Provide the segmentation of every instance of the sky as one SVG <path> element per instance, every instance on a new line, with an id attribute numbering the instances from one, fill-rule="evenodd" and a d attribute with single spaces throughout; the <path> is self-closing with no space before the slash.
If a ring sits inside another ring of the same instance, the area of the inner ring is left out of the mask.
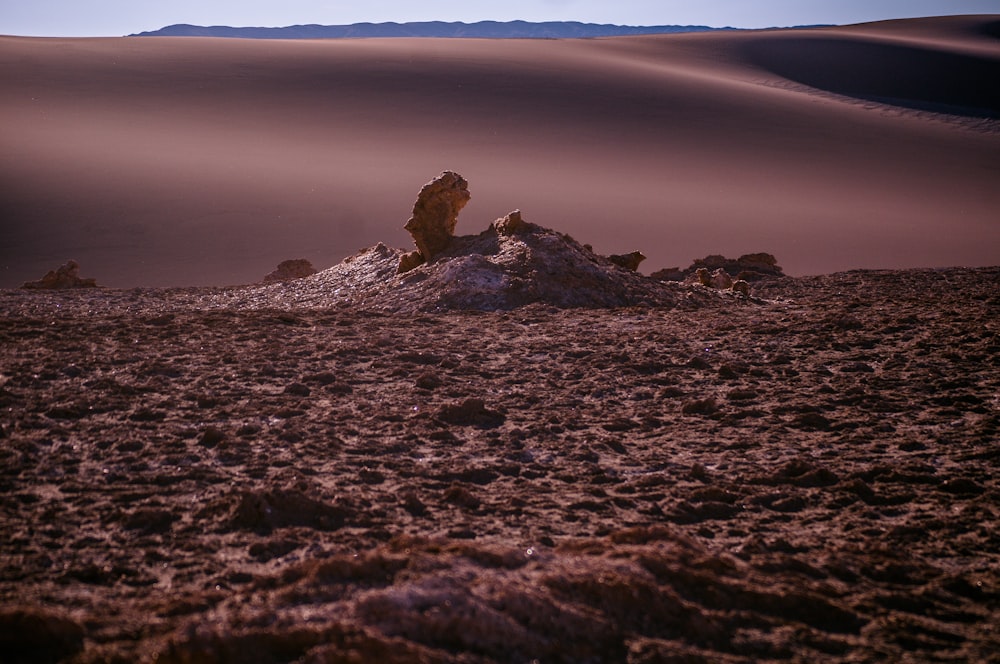
<path id="1" fill-rule="evenodd" d="M 714 27 L 756 28 L 814 24 L 845 24 L 895 18 L 959 14 L 1000 14 L 1000 0 L 529 0 L 463 0 L 213 0 L 0 0 L 0 34 L 31 36 L 117 36 L 158 29 L 171 24 L 250 26 L 283 26 L 301 24 L 347 24 L 359 22 L 399 22 L 435 20 L 472 22 L 482 20 L 575 21 L 632 25 L 706 25 Z"/>

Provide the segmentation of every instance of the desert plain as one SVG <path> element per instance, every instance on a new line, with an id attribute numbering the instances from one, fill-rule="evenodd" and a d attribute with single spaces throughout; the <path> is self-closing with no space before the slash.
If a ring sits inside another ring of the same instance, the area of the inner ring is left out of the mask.
<path id="1" fill-rule="evenodd" d="M 0 654 L 10 662 L 989 662 L 1000 652 L 1000 369 L 1000 128 L 998 16 L 910 20 L 834 28 L 575 40 L 436 40 L 253 41 L 192 38 L 56 39 L 0 37 L 0 271 Z M 400 275 L 396 265 L 413 244 L 403 228 L 421 185 L 447 168 L 464 174 L 472 190 L 451 249 Z M 647 275 L 707 255 L 775 254 L 784 274 L 746 274 L 751 294 Z M 69 259 L 102 288 L 18 289 Z M 287 258 L 307 258 L 321 270 L 311 277 L 269 284 L 255 283 Z M 639 249 L 649 257 L 635 273 L 604 257 Z M 497 221 L 516 208 L 529 223 L 515 232 Z"/>

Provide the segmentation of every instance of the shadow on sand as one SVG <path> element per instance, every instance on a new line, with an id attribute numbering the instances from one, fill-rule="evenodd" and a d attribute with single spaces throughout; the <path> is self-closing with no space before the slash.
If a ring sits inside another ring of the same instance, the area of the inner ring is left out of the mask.
<path id="1" fill-rule="evenodd" d="M 905 108 L 979 118 L 1000 118 L 1000 90 L 995 83 L 1000 77 L 1000 61 L 969 55 L 909 46 L 877 43 L 845 38 L 777 38 L 749 42 L 745 47 L 748 58 L 755 64 L 798 83 L 843 95 Z M 989 25 L 994 33 L 1000 33 L 1000 23 Z"/>

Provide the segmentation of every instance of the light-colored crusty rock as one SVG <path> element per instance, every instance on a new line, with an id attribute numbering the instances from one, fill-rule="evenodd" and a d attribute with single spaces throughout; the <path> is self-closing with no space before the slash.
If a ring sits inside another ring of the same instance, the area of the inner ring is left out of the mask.
<path id="1" fill-rule="evenodd" d="M 721 290 L 730 289 L 733 284 L 733 279 L 723 268 L 719 268 L 712 273 L 711 282 L 714 287 Z"/>
<path id="2" fill-rule="evenodd" d="M 525 223 L 522 217 L 520 210 L 514 210 L 503 217 L 496 220 L 493 224 L 495 231 L 500 235 L 512 235 L 516 233 L 524 227 Z"/>
<path id="3" fill-rule="evenodd" d="M 460 175 L 452 171 L 445 171 L 422 187 L 413 208 L 412 216 L 403 227 L 411 234 L 418 250 L 426 262 L 447 249 L 454 235 L 458 214 L 471 198 L 467 181 Z"/>
<path id="4" fill-rule="evenodd" d="M 288 281 L 302 278 L 316 274 L 317 271 L 311 263 L 311 262 L 305 259 L 290 259 L 280 263 L 274 271 L 263 278 L 263 283 L 271 283 Z"/>
<path id="5" fill-rule="evenodd" d="M 417 267 L 425 262 L 425 259 L 418 249 L 404 254 L 400 257 L 397 272 L 398 274 L 402 274 L 411 270 Z"/>
<path id="6" fill-rule="evenodd" d="M 614 264 L 634 272 L 637 271 L 640 263 L 647 258 L 646 256 L 639 251 L 634 251 L 627 254 L 617 255 L 611 255 L 607 258 Z"/>
<path id="7" fill-rule="evenodd" d="M 92 278 L 79 278 L 79 264 L 74 260 L 70 260 L 57 269 L 50 271 L 40 280 L 27 282 L 23 284 L 22 288 L 29 289 L 61 289 L 84 288 L 97 288 L 96 280 Z"/>

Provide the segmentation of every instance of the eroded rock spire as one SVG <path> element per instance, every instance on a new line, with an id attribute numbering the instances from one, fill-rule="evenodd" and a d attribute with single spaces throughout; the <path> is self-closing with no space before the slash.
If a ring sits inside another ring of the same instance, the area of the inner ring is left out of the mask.
<path id="1" fill-rule="evenodd" d="M 471 198 L 467 181 L 460 175 L 452 171 L 445 171 L 422 187 L 415 202 L 411 218 L 403 226 L 411 235 L 417 248 L 417 252 L 405 255 L 400 262 L 399 272 L 404 272 L 431 259 L 436 255 L 447 249 L 453 238 L 459 212 Z"/>

